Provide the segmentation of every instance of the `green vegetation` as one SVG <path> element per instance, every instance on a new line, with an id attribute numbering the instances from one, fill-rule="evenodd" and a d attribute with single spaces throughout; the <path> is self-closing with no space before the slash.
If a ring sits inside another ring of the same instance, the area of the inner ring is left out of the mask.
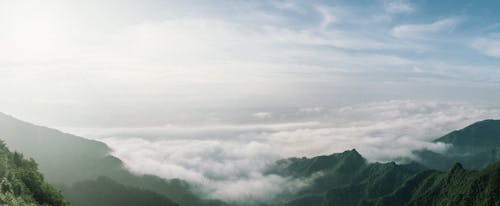
<path id="1" fill-rule="evenodd" d="M 422 164 L 430 168 L 442 171 L 446 171 L 450 168 L 457 162 L 461 163 L 466 169 L 481 169 L 500 160 L 500 120 L 484 120 L 468 126 L 463 129 L 455 131 L 435 140 L 434 142 L 440 142 L 448 144 L 452 147 L 442 154 L 426 150 L 416 151 L 413 153 L 420 158 Z"/>
<path id="2" fill-rule="evenodd" d="M 378 199 L 374 201 L 367 201 L 363 205 L 375 205 L 379 206 L 396 205 L 406 205 L 410 206 L 427 205 L 437 205 L 441 206 L 452 205 L 462 206 L 473 205 L 500 205 L 500 162 L 479 171 L 467 171 L 458 162 L 449 172 L 428 171 L 419 174 L 405 182 L 403 186 L 390 195 Z"/>
<path id="3" fill-rule="evenodd" d="M 500 205 L 500 120 L 485 120 L 446 135 L 435 141 L 450 144 L 451 148 L 446 153 L 438 153 L 430 151 L 414 151 L 415 156 L 419 157 L 419 161 L 401 165 L 393 162 L 385 163 L 369 163 L 355 149 L 341 153 L 311 158 L 291 158 L 278 161 L 266 168 L 265 175 L 276 175 L 307 182 L 300 190 L 286 190 L 274 200 L 265 205 L 364 205 L 368 206 L 401 205 Z M 150 175 L 135 175 L 124 169 L 123 164 L 119 159 L 109 155 L 110 150 L 105 144 L 64 133 L 55 130 L 26 123 L 0 113 L 0 136 L 5 138 L 6 145 L 34 159 L 26 160 L 18 153 L 10 153 L 4 143 L 0 144 L 0 176 L 0 205 L 65 205 L 61 193 L 45 182 L 43 177 L 37 170 L 36 160 L 39 164 L 40 171 L 46 175 L 47 181 L 62 190 L 67 200 L 75 206 L 103 205 L 226 205 L 223 201 L 205 199 L 187 182 L 177 179 L 164 179 Z M 466 169 L 483 169 L 479 171 L 471 171 Z"/>
<path id="4" fill-rule="evenodd" d="M 60 192 L 44 181 L 43 175 L 37 171 L 37 165 L 33 159 L 28 160 L 24 159 L 22 154 L 16 152 L 14 153 L 10 152 L 4 143 L 0 141 L 0 205 L 20 205 L 45 205 L 58 206 L 67 205 Z"/>
<path id="5" fill-rule="evenodd" d="M 270 166 L 268 173 L 299 178 L 313 178 L 312 184 L 296 193 L 284 195 L 284 199 L 283 203 L 286 205 L 319 205 L 323 204 L 330 205 L 357 205 L 362 199 L 378 197 L 389 194 L 404 182 L 404 181 L 425 168 L 415 163 L 404 165 L 398 165 L 393 162 L 387 163 L 368 163 L 356 150 L 352 150 L 336 154 L 311 158 L 292 158 L 285 160 L 278 161 L 275 165 Z"/>
<path id="6" fill-rule="evenodd" d="M 183 206 L 198 205 L 224 205 L 222 201 L 202 199 L 194 192 L 192 186 L 186 182 L 178 179 L 166 180 L 155 176 L 145 175 L 135 175 L 126 170 L 121 160 L 109 155 L 110 149 L 103 143 L 68 134 L 52 129 L 35 125 L 21 121 L 9 116 L 0 113 L 0 136 L 11 149 L 21 152 L 27 156 L 33 158 L 39 165 L 39 169 L 46 177 L 48 182 L 61 190 L 71 188 L 73 184 L 83 182 L 93 181 L 102 176 L 107 177 L 117 183 L 127 187 L 141 188 L 141 190 L 147 190 L 163 196 Z M 76 198 L 91 194 L 81 194 L 81 196 L 69 196 L 65 199 L 74 204 L 83 202 Z M 104 185 L 91 184 L 87 184 L 87 187 L 94 186 L 102 187 Z M 116 185 L 107 180 L 105 183 L 111 187 Z M 90 190 L 84 190 L 84 192 L 90 192 Z"/>
<path id="7" fill-rule="evenodd" d="M 368 163 L 357 151 L 353 150 L 327 156 L 320 156 L 312 158 L 292 158 L 279 161 L 269 167 L 268 173 L 289 177 L 302 179 L 313 178 L 312 183 L 307 187 L 295 193 L 281 196 L 282 203 L 286 205 L 344 205 L 348 206 L 355 205 L 399 206 L 408 205 L 500 205 L 500 149 L 500 120 L 485 120 L 469 126 L 461 130 L 455 131 L 436 140 L 453 146 L 446 152 L 441 154 L 429 151 L 415 151 L 415 155 L 420 158 L 419 163 L 412 162 L 401 165 L 392 162 L 388 163 Z M 492 164 L 496 163 L 478 172 L 474 171 L 468 171 L 462 167 L 480 169 Z M 443 171 L 450 169 L 447 173 L 425 168 L 431 168 Z"/>
<path id="8" fill-rule="evenodd" d="M 500 161 L 480 171 L 466 171 L 459 162 L 447 172 L 442 172 L 434 170 L 427 170 L 419 164 L 414 163 L 403 165 L 392 163 L 378 163 L 364 164 L 357 167 L 351 167 L 352 170 L 339 171 L 337 166 L 345 164 L 334 160 L 348 160 L 347 156 L 357 156 L 354 151 L 348 151 L 343 153 L 320 157 L 321 161 L 328 162 L 330 166 L 324 165 L 323 170 L 317 171 L 319 175 L 308 188 L 303 189 L 297 193 L 285 195 L 283 205 L 298 205 L 349 206 L 355 205 L 372 206 L 385 206 L 456 205 L 500 205 Z M 288 159 L 290 167 L 283 167 L 283 160 L 278 163 L 283 172 L 292 175 L 303 174 L 312 167 L 301 167 L 307 165 L 312 166 L 318 163 L 318 158 Z M 297 169 L 297 172 L 285 171 L 289 169 Z M 325 161 L 329 156 L 331 160 Z"/>

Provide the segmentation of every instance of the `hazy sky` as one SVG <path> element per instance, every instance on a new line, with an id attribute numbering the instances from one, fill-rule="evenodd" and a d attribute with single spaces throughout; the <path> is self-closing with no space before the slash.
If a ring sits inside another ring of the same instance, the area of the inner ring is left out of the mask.
<path id="1" fill-rule="evenodd" d="M 151 126 L 177 122 L 188 124 L 195 122 L 240 121 L 251 114 L 289 108 L 306 108 L 326 106 L 338 106 L 394 99 L 495 102 L 500 101 L 500 62 L 500 6 L 498 1 L 388 1 L 152 1 L 101 0 L 77 1 L 14 1 L 0 0 L 0 111 L 42 124 L 63 127 L 96 127 Z"/>
<path id="2" fill-rule="evenodd" d="M 298 188 L 305 182 L 295 182 L 276 176 L 265 176 L 260 172 L 267 164 L 284 157 L 322 155 L 354 148 L 371 161 L 386 161 L 401 157 L 412 157 L 411 151 L 424 148 L 440 152 L 446 150 L 447 145 L 431 143 L 434 138 L 484 118 L 500 118 L 500 1 L 431 0 L 289 1 L 240 1 L 80 0 L 41 1 L 35 0 L 0 0 L 0 111 L 21 119 L 104 141 L 131 171 L 169 178 L 177 177 L 202 185 L 210 196 L 231 200 L 245 198 L 265 200 L 285 188 Z"/>

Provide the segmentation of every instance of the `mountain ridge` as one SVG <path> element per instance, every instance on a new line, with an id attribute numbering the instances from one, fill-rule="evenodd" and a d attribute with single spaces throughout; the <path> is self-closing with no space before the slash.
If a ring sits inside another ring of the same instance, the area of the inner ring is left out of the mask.
<path id="1" fill-rule="evenodd" d="M 400 205 L 417 205 L 428 200 L 432 203 L 437 199 L 451 198 L 445 195 L 429 196 L 428 193 L 440 188 L 446 179 L 454 180 L 466 178 L 472 182 L 477 182 L 475 174 L 491 175 L 497 169 L 481 169 L 490 164 L 500 160 L 500 140 L 499 120 L 484 120 L 470 125 L 462 129 L 453 131 L 434 141 L 453 145 L 449 151 L 438 153 L 427 151 L 415 151 L 418 161 L 411 161 L 406 164 L 369 162 L 355 149 L 342 152 L 308 158 L 289 158 L 276 161 L 264 171 L 264 175 L 277 175 L 287 178 L 304 179 L 311 178 L 310 184 L 296 192 L 288 191 L 266 205 L 393 205 L 399 201 Z M 131 197 L 130 192 L 143 194 L 138 198 L 149 197 L 161 204 L 198 205 L 228 205 L 222 201 L 201 198 L 202 195 L 193 192 L 191 185 L 183 180 L 174 179 L 168 180 L 151 175 L 135 175 L 124 169 L 122 161 L 109 154 L 110 150 L 108 146 L 98 141 L 87 139 L 45 127 L 34 125 L 0 113 L 0 138 L 5 138 L 5 142 L 16 150 L 25 153 L 40 163 L 40 170 L 46 175 L 49 182 L 62 185 L 63 193 L 76 205 L 89 205 L 85 201 L 97 194 L 91 192 L 104 188 L 116 188 L 123 193 L 109 194 L 110 202 L 113 197 Z M 495 192 L 498 186 L 490 184 L 491 188 L 487 191 L 480 191 L 479 197 L 484 203 L 484 192 Z M 421 185 L 432 185 L 433 181 L 440 185 L 433 187 L 426 187 Z M 101 202 L 94 202 L 93 205 L 108 205 Z M 467 169 L 480 169 L 479 173 Z M 449 189 L 449 193 L 458 193 L 453 189 Z M 411 190 L 414 194 L 404 195 Z M 119 198 L 111 204 L 118 204 Z M 22 144 L 30 141 L 34 144 Z M 455 184 L 456 187 L 464 186 L 459 184 Z"/>
<path id="2" fill-rule="evenodd" d="M 110 150 L 108 146 L 101 142 L 87 139 L 53 129 L 32 124 L 15 118 L 6 114 L 0 113 L 0 136 L 10 148 L 34 159 L 38 162 L 40 170 L 47 178 L 47 181 L 60 189 L 71 189 L 73 184 L 84 181 L 91 181 L 96 179 L 101 176 L 108 177 L 117 182 L 124 185 L 143 189 L 158 193 L 182 205 L 225 205 L 221 201 L 205 199 L 198 196 L 193 190 L 190 184 L 182 180 L 172 179 L 165 179 L 151 175 L 136 175 L 125 169 L 122 161 L 114 156 L 110 155 Z"/>
<path id="3" fill-rule="evenodd" d="M 476 150 L 472 154 L 462 155 L 456 155 L 455 151 L 448 153 L 435 153 L 430 151 L 421 153 L 415 152 L 421 159 L 417 161 L 411 161 L 405 164 L 398 164 L 394 162 L 380 163 L 364 163 L 361 167 L 354 168 L 344 176 L 335 171 L 336 165 L 342 165 L 338 161 L 344 159 L 340 156 L 358 153 L 355 149 L 326 156 L 321 156 L 309 158 L 290 158 L 278 161 L 276 168 L 286 171 L 274 173 L 291 177 L 302 178 L 310 176 L 314 173 L 322 173 L 309 187 L 293 195 L 284 205 L 296 206 L 303 205 L 347 205 L 433 205 L 437 204 L 421 204 L 428 196 L 433 202 L 436 197 L 425 195 L 430 191 L 423 187 L 419 187 L 417 191 L 412 188 L 422 184 L 426 184 L 443 174 L 448 174 L 448 179 L 455 179 L 459 177 L 467 177 L 467 174 L 475 172 L 466 169 L 465 165 L 469 168 L 480 169 L 495 162 L 500 165 L 497 158 L 484 158 L 493 155 L 498 156 L 499 153 L 489 151 L 488 148 L 497 148 L 500 144 L 490 144 L 486 151 Z M 497 126 L 498 120 L 488 120 L 477 122 L 462 129 L 454 131 L 442 137 L 449 137 L 452 133 L 455 138 L 484 138 L 477 128 L 488 128 Z M 500 130 L 493 130 L 494 132 L 488 134 L 487 138 L 496 137 L 500 134 Z M 314 166 L 320 170 L 311 170 L 309 166 L 322 162 L 329 165 Z M 470 130 L 474 128 L 474 135 L 463 131 Z M 444 142 L 444 138 L 437 138 L 435 142 Z M 415 191 L 415 195 L 407 195 L 409 190 Z M 442 194 L 436 198 L 450 198 Z M 321 159 L 329 159 L 333 161 L 317 161 Z M 429 160 L 435 160 L 434 164 L 430 164 Z M 458 191 L 450 190 L 451 194 Z M 480 143 L 479 148 L 484 148 Z M 500 184 L 495 186 L 500 189 Z M 297 171 L 287 171 L 291 169 Z M 469 134 L 464 136 L 461 134 Z"/>

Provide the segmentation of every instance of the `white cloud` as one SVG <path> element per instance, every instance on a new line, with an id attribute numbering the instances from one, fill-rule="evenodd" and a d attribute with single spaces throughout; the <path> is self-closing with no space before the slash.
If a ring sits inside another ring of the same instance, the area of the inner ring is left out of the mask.
<path id="1" fill-rule="evenodd" d="M 268 118 L 272 117 L 272 114 L 268 112 L 259 112 L 252 114 L 253 117 L 260 118 Z"/>
<path id="2" fill-rule="evenodd" d="M 107 2 L 95 1 L 88 3 L 61 1 L 56 4 L 1 1 L 0 26 L 4 32 L 0 33 L 0 92 L 4 101 L 0 102 L 1 110 L 36 122 L 59 126 L 93 126 L 154 125 L 163 124 L 194 109 L 214 105 L 221 108 L 239 107 L 254 108 L 275 105 L 289 106 L 308 105 L 302 101 L 318 100 L 312 104 L 321 105 L 323 98 L 336 89 L 343 88 L 353 96 L 341 96 L 349 101 L 358 90 L 345 84 L 358 81 L 348 75 L 371 76 L 365 72 L 377 71 L 386 74 L 379 76 L 389 77 L 395 73 L 409 71 L 417 65 L 424 73 L 435 68 L 434 61 L 424 64 L 418 55 L 405 55 L 411 52 L 431 51 L 435 45 L 429 45 L 415 41 L 406 41 L 406 37 L 421 38 L 432 32 L 445 31 L 458 21 L 453 18 L 443 19 L 430 24 L 404 25 L 394 28 L 394 35 L 403 39 L 393 38 L 385 34 L 392 23 L 388 21 L 375 21 L 377 15 L 386 15 L 384 8 L 375 7 L 361 8 L 340 4 L 331 5 L 280 1 L 251 3 L 238 1 L 230 4 L 200 4 L 183 7 L 183 3 L 168 2 L 163 6 L 169 6 L 168 16 L 160 7 L 147 3 L 119 2 L 123 9 L 113 10 L 114 4 Z M 388 1 L 384 6 L 392 7 L 393 11 L 409 10 L 404 1 Z M 380 81 L 395 82 L 395 79 L 374 79 L 370 81 L 358 82 L 358 86 Z M 482 72 L 477 75 L 489 78 L 491 74 Z M 487 47 L 482 41 L 478 41 L 477 46 Z M 75 117 L 80 117 L 86 121 L 76 122 Z M 394 92 L 401 95 L 412 91 Z M 84 11 L 93 11 L 95 15 L 89 15 Z M 310 84 L 329 84 L 315 87 Z M 490 48 L 488 53 L 493 53 L 495 48 Z M 162 120 L 166 116 L 173 117 L 168 120 Z M 229 13 L 216 12 L 223 9 Z M 229 16 L 236 13 L 247 14 Z M 116 121 L 113 116 L 121 116 Z M 334 72 L 351 73 L 346 75 Z M 109 114 L 104 119 L 102 114 Z"/>
<path id="3" fill-rule="evenodd" d="M 404 13 L 410 13 L 414 11 L 415 9 L 408 1 L 404 0 L 391 0 L 385 2 L 385 8 L 386 12 L 393 14 Z"/>
<path id="4" fill-rule="evenodd" d="M 388 101 L 356 105 L 341 108 L 303 109 L 298 108 L 295 112 L 290 111 L 285 114 L 273 112 L 276 116 L 287 117 L 288 121 L 292 121 L 297 112 L 310 118 L 317 119 L 320 123 L 283 124 L 289 126 L 246 126 L 240 125 L 210 126 L 197 130 L 193 127 L 180 132 L 182 127 L 176 126 L 166 127 L 158 131 L 147 131 L 152 128 L 141 128 L 134 131 L 130 129 L 113 134 L 110 130 L 96 138 L 104 140 L 113 150 L 113 154 L 122 159 L 130 170 L 144 174 L 152 174 L 167 178 L 182 178 L 200 185 L 209 196 L 235 201 L 239 199 L 251 198 L 264 200 L 272 198 L 284 188 L 295 187 L 289 185 L 305 185 L 307 181 L 292 182 L 281 177 L 262 175 L 261 171 L 268 164 L 280 158 L 323 155 L 343 151 L 354 148 L 371 161 L 386 161 L 401 157 L 412 157 L 411 151 L 424 148 L 440 152 L 446 149 L 447 145 L 432 143 L 432 140 L 453 130 L 461 128 L 478 120 L 489 118 L 499 118 L 500 110 L 460 103 L 425 101 Z M 255 188 L 263 186 L 263 190 L 249 190 L 246 188 Z M 151 139 L 151 133 L 156 134 Z"/>
<path id="5" fill-rule="evenodd" d="M 486 37 L 483 37 L 477 38 L 472 42 L 471 46 L 475 49 L 484 54 L 488 56 L 499 58 L 500 58 L 500 34 L 491 34 Z"/>
<path id="6" fill-rule="evenodd" d="M 391 31 L 391 33 L 394 37 L 406 39 L 427 39 L 431 36 L 437 34 L 437 33 L 450 32 L 458 25 L 460 21 L 458 18 L 451 17 L 449 18 L 441 19 L 429 24 L 405 24 L 394 27 Z"/>

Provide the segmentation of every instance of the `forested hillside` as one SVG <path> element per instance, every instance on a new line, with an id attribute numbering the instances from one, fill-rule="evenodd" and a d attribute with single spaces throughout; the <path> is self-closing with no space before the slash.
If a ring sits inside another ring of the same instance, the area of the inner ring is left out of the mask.
<path id="1" fill-rule="evenodd" d="M 65 189 L 70 193 L 73 188 L 77 189 L 80 187 L 72 187 L 76 183 L 89 183 L 89 181 L 94 181 L 101 176 L 110 178 L 114 182 L 108 181 L 100 185 L 92 184 L 87 184 L 86 187 L 97 186 L 101 187 L 106 183 L 111 183 L 110 187 L 120 184 L 124 187 L 129 188 L 138 188 L 153 192 L 181 205 L 224 205 L 221 201 L 202 199 L 192 191 L 191 185 L 185 181 L 176 179 L 168 180 L 154 176 L 146 175 L 135 175 L 126 170 L 121 160 L 109 155 L 110 149 L 103 143 L 68 134 L 52 129 L 35 125 L 21 121 L 10 116 L 0 113 L 0 136 L 11 149 L 24 153 L 27 156 L 32 158 L 39 163 L 40 171 L 47 177 L 47 181 L 60 189 Z M 81 203 L 82 199 L 73 199 L 73 197 L 80 198 L 76 196 L 70 196 L 66 199 L 71 203 Z M 131 192 L 131 190 L 125 190 L 121 193 Z M 94 194 L 80 194 L 83 196 L 87 195 L 91 196 Z M 89 192 L 92 190 L 82 190 L 82 192 Z"/>
<path id="2" fill-rule="evenodd" d="M 44 181 L 43 175 L 38 171 L 36 162 L 32 159 L 28 160 L 24 158 L 22 154 L 15 152 L 10 152 L 4 143 L 0 141 L 0 205 L 18 206 L 31 205 L 45 205 L 60 206 L 67 205 L 60 192 Z"/>
<path id="3" fill-rule="evenodd" d="M 429 171 L 423 172 L 411 178 L 407 181 L 397 190 L 392 194 L 374 201 L 368 201 L 363 205 L 390 206 L 403 206 L 438 205 L 442 206 L 449 205 L 459 206 L 478 205 L 500 205 L 500 162 L 499 162 L 479 171 L 469 171 L 464 169 L 461 164 L 457 163 L 454 167 L 447 172 Z"/>
<path id="4" fill-rule="evenodd" d="M 355 150 L 324 156 L 309 158 L 291 158 L 278 161 L 269 167 L 267 172 L 287 177 L 302 179 L 313 178 L 312 183 L 296 193 L 283 195 L 279 201 L 286 205 L 325 205 L 340 206 L 363 205 L 476 205 L 500 205 L 500 169 L 500 152 L 496 152 L 500 145 L 500 120 L 485 120 L 471 125 L 463 129 L 452 132 L 434 141 L 449 144 L 450 149 L 443 153 L 439 153 L 428 151 L 415 151 L 419 161 L 410 162 L 405 164 L 387 163 L 369 163 Z M 464 169 L 464 167 L 471 169 L 482 169 L 478 172 Z M 494 163 L 486 169 L 482 168 Z"/>

